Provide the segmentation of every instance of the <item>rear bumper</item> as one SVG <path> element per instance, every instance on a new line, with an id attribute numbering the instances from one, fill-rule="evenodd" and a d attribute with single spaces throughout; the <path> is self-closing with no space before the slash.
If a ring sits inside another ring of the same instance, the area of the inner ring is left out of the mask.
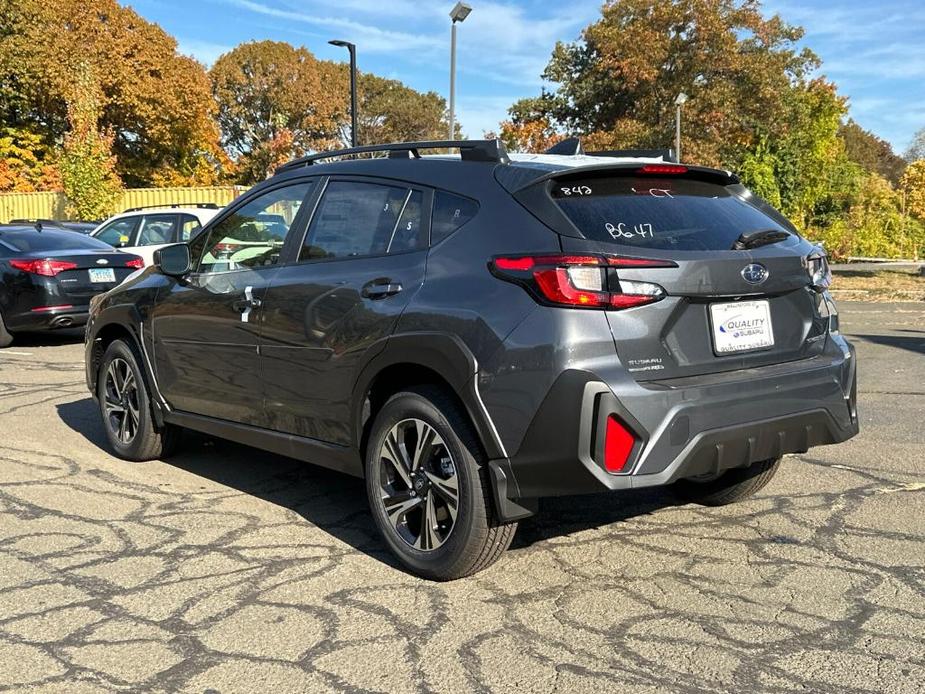
<path id="1" fill-rule="evenodd" d="M 790 453 L 804 452 L 814 446 L 842 442 L 858 434 L 855 357 L 853 348 L 840 337 L 834 337 L 821 357 L 720 375 L 640 384 L 622 376 L 610 380 L 603 374 L 574 370 L 562 372 L 537 412 L 516 455 L 491 462 L 501 508 L 507 499 L 522 500 L 550 496 L 577 494 L 669 484 L 684 477 L 712 474 Z M 613 413 L 634 432 L 639 441 L 623 474 L 607 473 L 602 461 L 604 422 Z"/>
<path id="2" fill-rule="evenodd" d="M 7 319 L 7 327 L 14 332 L 23 331 L 41 331 L 79 327 L 85 325 L 88 319 L 88 306 L 44 311 L 31 311 L 14 315 Z"/>

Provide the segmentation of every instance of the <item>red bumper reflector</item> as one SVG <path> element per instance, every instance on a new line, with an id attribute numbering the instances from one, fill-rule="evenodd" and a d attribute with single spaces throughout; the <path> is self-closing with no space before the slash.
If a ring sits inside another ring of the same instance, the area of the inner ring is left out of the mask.
<path id="1" fill-rule="evenodd" d="M 30 310 L 33 312 L 45 312 L 61 310 L 65 310 L 72 309 L 74 305 L 56 305 L 52 306 L 37 307 Z"/>
<path id="2" fill-rule="evenodd" d="M 607 420 L 604 448 L 604 462 L 607 472 L 618 473 L 623 471 L 628 461 L 635 444 L 635 437 L 614 415 L 610 415 Z"/>

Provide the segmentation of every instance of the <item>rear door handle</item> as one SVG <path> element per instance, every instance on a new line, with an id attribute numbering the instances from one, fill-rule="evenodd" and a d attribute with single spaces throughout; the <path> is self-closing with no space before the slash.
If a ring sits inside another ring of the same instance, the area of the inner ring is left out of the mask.
<path id="1" fill-rule="evenodd" d="M 382 299 L 399 293 L 402 289 L 401 283 L 394 283 L 387 280 L 374 280 L 364 285 L 361 291 L 361 295 L 365 298 L 372 299 Z"/>

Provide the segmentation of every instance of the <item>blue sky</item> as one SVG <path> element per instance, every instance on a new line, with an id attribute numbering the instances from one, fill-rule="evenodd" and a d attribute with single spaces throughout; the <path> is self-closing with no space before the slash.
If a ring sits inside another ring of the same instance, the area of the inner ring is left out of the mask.
<path id="1" fill-rule="evenodd" d="M 419 90 L 448 91 L 449 32 L 448 12 L 456 0 L 137 0 L 130 4 L 147 19 L 157 22 L 177 38 L 181 50 L 209 65 L 223 52 L 244 41 L 270 38 L 306 46 L 320 58 L 342 60 L 347 52 L 327 45 L 327 39 L 340 38 L 357 43 L 359 69 L 398 79 Z M 775 12 L 806 29 L 805 43 L 824 59 L 821 72 L 837 83 L 842 94 L 850 98 L 851 117 L 903 151 L 916 131 L 925 125 L 925 2 L 910 0 L 803 0 L 765 0 L 766 14 Z M 459 28 L 457 92 L 457 117 L 468 137 L 478 137 L 505 117 L 507 107 L 519 97 L 537 95 L 543 83 L 540 76 L 556 40 L 574 41 L 583 27 L 599 16 L 600 0 L 570 0 L 564 3 L 545 0 L 468 0 L 475 10 Z"/>

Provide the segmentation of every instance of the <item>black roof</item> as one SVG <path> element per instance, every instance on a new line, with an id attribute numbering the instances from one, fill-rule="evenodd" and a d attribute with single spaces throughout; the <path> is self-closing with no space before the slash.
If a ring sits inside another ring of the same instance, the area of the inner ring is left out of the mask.
<path id="1" fill-rule="evenodd" d="M 560 162 L 553 157 L 545 160 L 511 159 L 500 140 L 427 141 L 371 145 L 317 153 L 297 159 L 278 168 L 271 181 L 308 175 L 361 175 L 441 188 L 475 196 L 485 191 L 485 186 L 496 181 L 512 192 L 562 172 L 580 174 L 619 168 L 631 168 L 639 165 L 631 161 L 618 162 L 606 161 L 606 157 L 661 159 L 667 164 L 673 164 L 674 155 L 671 150 L 626 150 L 599 152 L 583 152 L 575 138 L 560 144 L 575 155 L 581 156 L 581 162 L 569 163 L 569 152 L 553 151 L 545 153 L 561 156 Z M 686 165 L 688 176 L 708 179 L 725 184 L 738 182 L 737 178 L 728 172 L 697 166 Z M 423 150 L 459 149 L 459 155 L 421 155 Z"/>

